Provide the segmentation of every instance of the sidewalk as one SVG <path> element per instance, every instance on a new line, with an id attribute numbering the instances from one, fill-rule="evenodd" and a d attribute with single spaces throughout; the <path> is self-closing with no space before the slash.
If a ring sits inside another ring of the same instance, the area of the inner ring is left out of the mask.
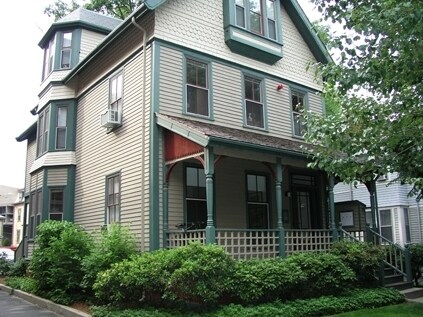
<path id="1" fill-rule="evenodd" d="M 13 316 L 26 317 L 33 317 L 42 316 L 48 317 L 52 316 L 75 317 L 91 317 L 91 315 L 85 313 L 67 306 L 57 304 L 53 302 L 33 295 L 22 291 L 13 289 L 3 284 L 0 284 L 0 293 L 1 299 L 4 299 L 6 295 L 13 299 L 20 298 L 45 310 L 40 311 L 41 314 L 35 314 L 34 310 L 29 309 L 28 312 L 26 309 L 29 307 L 23 307 L 20 315 L 15 314 L 15 309 L 14 311 Z M 0 317 L 5 317 L 10 315 L 3 315 L 3 306 L 0 313 Z"/>

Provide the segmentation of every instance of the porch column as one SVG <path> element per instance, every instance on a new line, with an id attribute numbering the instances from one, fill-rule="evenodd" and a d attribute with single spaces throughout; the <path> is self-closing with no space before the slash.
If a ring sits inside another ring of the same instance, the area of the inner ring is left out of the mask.
<path id="1" fill-rule="evenodd" d="M 279 246 L 279 256 L 284 257 L 285 255 L 285 233 L 283 225 L 283 206 L 282 183 L 283 179 L 281 159 L 278 157 L 276 164 L 276 199 L 277 221 L 278 234 Z"/>
<path id="2" fill-rule="evenodd" d="M 168 192 L 169 184 L 167 180 L 163 183 L 163 231 L 163 247 L 166 248 L 167 246 L 167 233 L 169 228 L 167 227 L 169 226 L 168 221 L 169 216 L 168 201 Z"/>
<path id="3" fill-rule="evenodd" d="M 338 241 L 338 231 L 336 226 L 335 217 L 335 211 L 334 196 L 334 192 L 333 192 L 335 180 L 333 175 L 329 175 L 328 194 L 328 205 L 330 217 L 330 228 L 332 231 L 333 241 Z"/>
<path id="4" fill-rule="evenodd" d="M 216 239 L 216 232 L 214 220 L 214 182 L 213 177 L 214 179 L 214 153 L 212 147 L 206 147 L 204 152 L 205 162 L 206 189 L 207 209 L 207 215 L 206 238 L 206 243 L 211 244 L 215 243 Z"/>

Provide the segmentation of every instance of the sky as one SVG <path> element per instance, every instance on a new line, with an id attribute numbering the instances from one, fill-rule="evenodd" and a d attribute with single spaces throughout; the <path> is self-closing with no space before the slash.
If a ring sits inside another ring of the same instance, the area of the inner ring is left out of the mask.
<path id="1" fill-rule="evenodd" d="M 10 1 L 3 3 L 0 19 L 0 43 L 3 48 L 0 58 L 0 69 L 3 73 L 0 77 L 0 109 L 3 109 L 3 114 L 0 118 L 0 185 L 20 188 L 24 188 L 26 156 L 26 141 L 17 142 L 15 138 L 21 134 L 36 121 L 36 116 L 31 115 L 30 111 L 38 104 L 38 96 L 41 80 L 43 52 L 38 43 L 53 21 L 53 19 L 44 14 L 44 9 L 55 0 L 20 0 L 18 8 L 16 2 Z M 307 0 L 297 0 L 311 21 L 317 20 L 319 16 L 317 10 L 313 10 L 313 5 Z"/>

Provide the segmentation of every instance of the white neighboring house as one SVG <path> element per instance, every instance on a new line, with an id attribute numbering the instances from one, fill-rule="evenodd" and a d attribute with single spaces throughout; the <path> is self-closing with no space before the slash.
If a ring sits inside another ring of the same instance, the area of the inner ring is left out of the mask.
<path id="1" fill-rule="evenodd" d="M 25 205 L 24 198 L 24 189 L 19 189 L 16 201 L 14 205 L 13 220 L 13 225 L 11 245 L 13 247 L 18 247 L 22 240 L 24 229 L 23 231 L 24 219 L 24 209 Z"/>
<path id="2" fill-rule="evenodd" d="M 379 220 L 381 230 L 381 234 L 390 240 L 400 245 L 404 245 L 410 243 L 419 243 L 423 242 L 423 206 L 414 197 L 407 197 L 412 187 L 411 185 L 403 185 L 398 182 L 391 183 L 395 178 L 397 174 L 387 174 L 379 178 L 376 185 L 377 189 Z M 365 184 L 358 184 L 356 187 L 352 184 L 339 183 L 334 188 L 335 202 L 342 202 L 356 200 L 360 201 L 366 205 L 366 222 L 371 224 L 370 203 L 370 196 Z"/>
<path id="3" fill-rule="evenodd" d="M 20 192 L 18 188 L 8 186 L 0 185 L 0 215 L 4 217 L 3 223 L 3 227 L 2 240 L 8 239 L 10 245 L 13 245 L 13 239 L 14 217 L 14 211 L 15 205 L 18 201 L 19 196 L 19 192 Z"/>

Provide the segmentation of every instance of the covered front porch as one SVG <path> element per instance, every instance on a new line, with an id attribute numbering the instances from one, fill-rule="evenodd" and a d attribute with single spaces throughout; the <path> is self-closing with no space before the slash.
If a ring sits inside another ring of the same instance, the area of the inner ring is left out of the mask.
<path id="1" fill-rule="evenodd" d="M 333 197 L 333 179 L 328 178 L 324 173 L 307 168 L 308 157 L 301 149 L 302 142 L 190 120 L 157 114 L 157 122 L 161 129 L 163 149 L 163 164 L 165 169 L 162 193 L 162 245 L 167 248 L 173 248 L 185 245 L 190 241 L 199 241 L 205 243 L 215 243 L 222 246 L 235 258 L 264 258 L 289 255 L 296 252 L 319 251 L 326 251 L 338 236 L 335 224 Z"/>

